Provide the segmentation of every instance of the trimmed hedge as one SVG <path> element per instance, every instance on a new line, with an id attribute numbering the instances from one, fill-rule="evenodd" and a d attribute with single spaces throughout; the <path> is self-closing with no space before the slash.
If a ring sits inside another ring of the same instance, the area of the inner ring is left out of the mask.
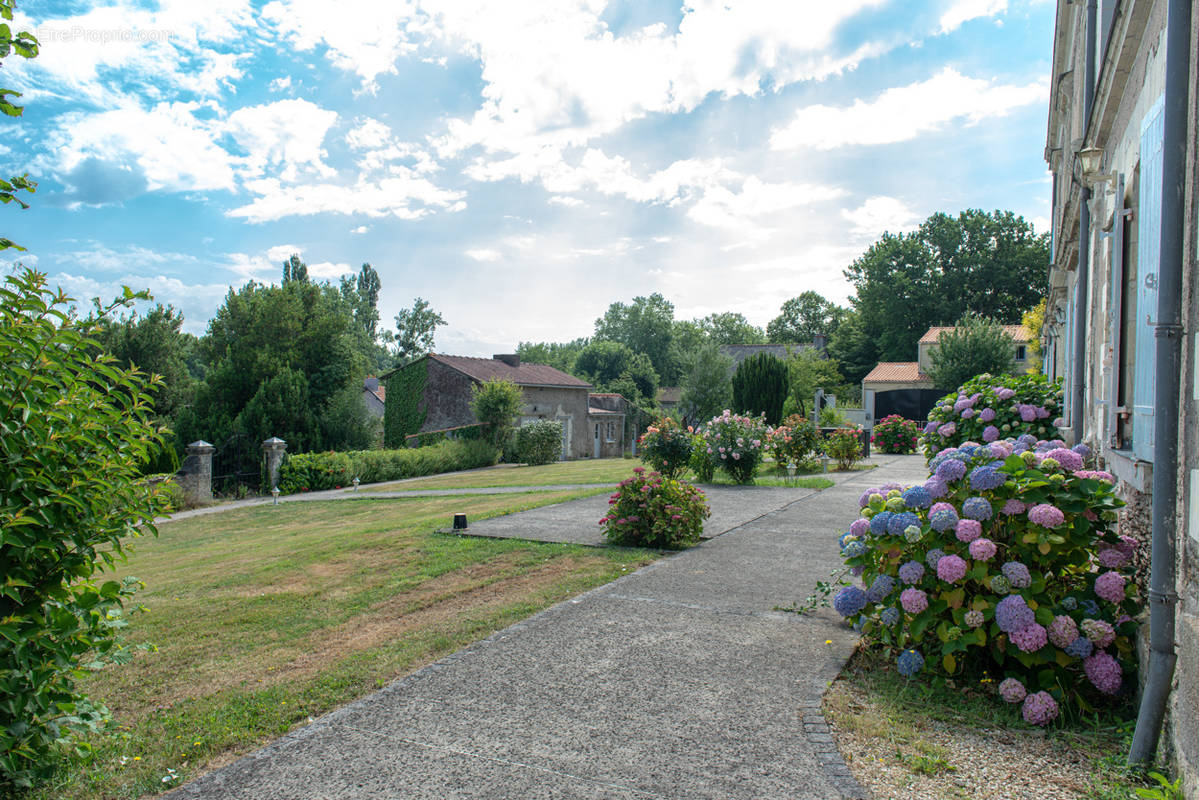
<path id="1" fill-rule="evenodd" d="M 348 487 L 356 476 L 363 484 L 430 475 L 494 465 L 499 455 L 493 446 L 483 441 L 445 441 L 426 447 L 414 448 L 297 454 L 286 457 L 280 469 L 279 490 L 284 494 Z"/>
<path id="2" fill-rule="evenodd" d="M 542 420 L 524 425 L 517 429 L 515 446 L 517 459 L 521 462 L 530 465 L 542 465 L 558 461 L 562 448 L 563 425 L 560 421 Z"/>

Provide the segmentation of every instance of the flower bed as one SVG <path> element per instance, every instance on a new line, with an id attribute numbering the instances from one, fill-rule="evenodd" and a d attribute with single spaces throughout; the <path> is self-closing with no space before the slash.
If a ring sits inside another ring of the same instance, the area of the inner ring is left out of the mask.
<path id="1" fill-rule="evenodd" d="M 1041 375 L 1001 376 L 996 378 L 984 373 L 968 381 L 955 392 L 943 397 L 930 412 L 920 442 L 926 458 L 930 458 L 944 448 L 957 446 L 968 441 L 987 443 L 1028 434 L 1037 439 L 1051 438 L 1061 421 L 1061 380 L 1051 381 Z"/>
<path id="2" fill-rule="evenodd" d="M 698 542 L 703 530 L 703 520 L 711 515 L 704 494 L 692 485 L 668 478 L 657 472 L 647 472 L 643 467 L 636 467 L 634 476 L 622 482 L 616 492 L 609 497 L 609 513 L 600 520 L 608 542 L 614 545 L 663 549 L 683 549 Z"/>
<path id="3" fill-rule="evenodd" d="M 1087 447 L 1065 448 L 1061 441 L 1043 441 L 1027 435 L 984 445 L 969 443 L 939 452 L 930 462 L 931 476 L 925 483 L 906 488 L 895 485 L 869 490 L 860 497 L 861 515 L 839 538 L 846 564 L 862 583 L 843 587 L 833 598 L 834 609 L 861 628 L 867 645 L 891 651 L 900 673 L 911 677 L 922 671 L 975 684 L 988 675 L 1005 701 L 1021 704 L 1025 720 L 1043 726 L 1057 717 L 1062 706 L 1087 710 L 1122 691 L 1135 667 L 1133 615 L 1140 610 L 1135 584 L 1129 579 L 1136 541 L 1113 532 L 1118 507 L 1110 474 L 1086 469 Z"/>

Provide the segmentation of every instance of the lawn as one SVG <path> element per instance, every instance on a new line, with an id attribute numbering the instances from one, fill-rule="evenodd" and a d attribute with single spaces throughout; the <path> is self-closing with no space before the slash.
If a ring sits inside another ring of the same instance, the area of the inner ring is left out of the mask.
<path id="1" fill-rule="evenodd" d="M 137 597 L 147 610 L 134 616 L 130 642 L 155 644 L 157 652 L 139 653 L 132 663 L 103 670 L 82 681 L 86 692 L 112 709 L 120 735 L 97 740 L 94 763 L 65 767 L 56 780 L 30 798 L 130 798 L 159 792 L 263 744 L 325 712 L 557 602 L 629 572 L 657 558 L 651 552 L 433 534 L 458 511 L 479 519 L 596 493 L 582 490 L 532 494 L 311 502 L 251 507 L 161 525 L 159 539 L 141 539 L 122 573 L 135 575 L 147 584 Z"/>
<path id="2" fill-rule="evenodd" d="M 529 486 L 545 486 L 579 484 L 615 484 L 631 476 L 634 468 L 642 465 L 640 461 L 620 458 L 565 461 L 538 466 L 500 466 L 466 472 L 371 485 L 361 491 L 381 491 Z"/>

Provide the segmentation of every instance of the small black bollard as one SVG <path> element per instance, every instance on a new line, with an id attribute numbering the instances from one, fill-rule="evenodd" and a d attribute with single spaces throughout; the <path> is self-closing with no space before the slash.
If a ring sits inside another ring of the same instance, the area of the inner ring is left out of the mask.
<path id="1" fill-rule="evenodd" d="M 456 531 L 468 529 L 468 525 L 467 518 L 465 513 L 455 513 L 453 517 L 453 529 Z"/>

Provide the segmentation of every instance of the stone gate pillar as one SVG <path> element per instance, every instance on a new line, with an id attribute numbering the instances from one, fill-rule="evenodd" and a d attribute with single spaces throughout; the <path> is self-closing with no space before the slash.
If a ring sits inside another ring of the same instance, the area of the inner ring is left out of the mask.
<path id="1" fill-rule="evenodd" d="M 262 442 L 263 457 L 265 462 L 265 476 L 268 483 L 260 489 L 264 495 L 278 485 L 281 463 L 286 450 L 286 442 L 278 437 L 272 437 Z"/>
<path id="2" fill-rule="evenodd" d="M 186 504 L 190 506 L 199 506 L 211 504 L 213 500 L 212 489 L 212 461 L 216 448 L 211 444 L 202 440 L 198 440 L 186 446 L 186 456 L 177 477 L 179 484 L 183 490 Z"/>

